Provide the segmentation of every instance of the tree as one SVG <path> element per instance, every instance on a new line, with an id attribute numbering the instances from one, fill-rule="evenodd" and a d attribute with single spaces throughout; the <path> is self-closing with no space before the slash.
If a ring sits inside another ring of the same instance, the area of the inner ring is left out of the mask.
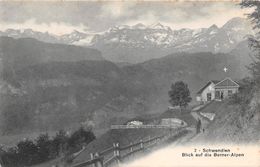
<path id="1" fill-rule="evenodd" d="M 33 141 L 27 139 L 23 141 L 20 141 L 17 145 L 17 151 L 19 159 L 19 162 L 20 164 L 29 165 L 35 164 L 38 160 L 38 150 L 37 146 L 33 143 Z"/>
<path id="2" fill-rule="evenodd" d="M 68 141 L 69 147 L 74 148 L 78 148 L 83 144 L 87 144 L 94 140 L 96 138 L 93 132 L 91 131 L 87 131 L 82 127 L 79 128 L 79 129 L 72 134 Z"/>
<path id="3" fill-rule="evenodd" d="M 70 136 L 67 136 L 65 131 L 64 130 L 60 130 L 53 139 L 52 144 L 52 150 L 51 152 L 53 153 L 51 153 L 53 157 L 59 156 L 60 155 L 66 151 L 67 149 L 67 144 L 69 137 Z"/>
<path id="4" fill-rule="evenodd" d="M 192 98 L 190 96 L 190 92 L 187 84 L 182 81 L 179 81 L 172 84 L 171 89 L 168 93 L 170 98 L 170 101 L 169 101 L 172 105 L 173 106 L 180 106 L 178 107 L 182 108 L 187 106 L 190 101 L 191 103 Z"/>
<path id="5" fill-rule="evenodd" d="M 38 149 L 38 151 L 39 161 L 37 162 L 43 162 L 49 159 L 50 158 L 51 144 L 52 144 L 50 138 L 49 140 L 49 136 L 46 132 L 46 134 L 43 134 L 39 135 L 39 136 L 36 140 L 36 145 Z"/>
<path id="6" fill-rule="evenodd" d="M 254 52 L 255 54 L 253 58 L 253 63 L 250 64 L 249 69 L 251 72 L 256 85 L 259 89 L 260 81 L 260 30 L 260 2 L 258 1 L 247 0 L 243 0 L 240 4 L 242 8 L 253 8 L 254 10 L 252 13 L 248 14 L 248 18 L 250 19 L 254 26 L 253 28 L 255 29 L 257 33 L 255 37 L 249 38 L 249 45 Z"/>

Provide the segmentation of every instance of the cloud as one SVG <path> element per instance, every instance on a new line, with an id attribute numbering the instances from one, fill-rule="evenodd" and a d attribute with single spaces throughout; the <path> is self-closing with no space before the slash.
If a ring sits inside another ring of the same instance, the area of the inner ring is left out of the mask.
<path id="1" fill-rule="evenodd" d="M 241 9 L 237 4 L 237 2 L 230 2 L 219 1 L 211 2 L 207 1 L 201 2 L 198 1 L 194 2 L 182 2 L 178 1 L 172 2 L 155 2 L 137 1 L 133 2 L 125 1 L 116 1 L 106 2 L 102 1 L 88 2 L 79 1 L 75 2 L 69 2 L 63 1 L 61 2 L 47 2 L 35 3 L 29 2 L 23 3 L 11 2 L 0 2 L 0 29 L 12 27 L 22 27 L 36 29 L 39 31 L 48 31 L 55 34 L 61 34 L 70 32 L 74 30 L 83 31 L 86 29 L 93 31 L 104 31 L 111 27 L 124 24 L 131 25 L 141 23 L 148 25 L 159 22 L 169 26 L 173 29 L 188 28 L 195 28 L 208 27 L 214 24 L 221 26 L 233 17 L 244 17 L 243 13 L 246 13 L 246 9 Z"/>
<path id="2" fill-rule="evenodd" d="M 246 17 L 244 13 L 250 13 L 250 9 L 241 9 L 236 3 L 232 2 L 198 2 L 194 3 L 188 2 L 180 2 L 176 3 L 161 4 L 156 7 L 158 8 L 147 8 L 147 10 L 142 10 L 145 12 L 139 14 L 136 18 L 132 18 L 123 22 L 123 24 L 127 24 L 132 25 L 139 23 L 143 23 L 146 25 L 148 25 L 159 22 L 165 25 L 169 26 L 173 29 L 190 28 L 192 29 L 208 27 L 214 24 L 220 27 L 226 23 L 229 20 L 234 17 Z"/>
<path id="3" fill-rule="evenodd" d="M 235 17 L 240 17 L 244 18 L 246 17 L 245 13 L 250 13 L 251 9 L 242 9 L 238 6 L 233 5 L 229 4 L 219 3 L 215 3 L 210 5 L 209 6 L 200 8 L 200 14 L 202 15 L 196 15 L 196 13 L 190 15 L 190 19 L 186 19 L 180 20 L 177 22 L 168 22 L 168 24 L 175 29 L 178 29 L 186 27 L 187 28 L 197 28 L 208 27 L 214 24 L 215 24 L 220 27 L 224 25 L 227 21 Z M 200 16 L 203 15 L 205 16 Z M 181 17 L 184 18 L 186 17 Z"/>
<path id="4" fill-rule="evenodd" d="M 148 12 L 143 15 L 138 16 L 136 19 L 128 20 L 121 23 L 123 24 L 130 25 L 134 25 L 140 23 L 144 24 L 145 25 L 150 25 L 155 23 L 160 22 L 160 18 L 157 16 L 156 15 L 153 11 L 150 11 Z"/>
<path id="5" fill-rule="evenodd" d="M 122 2 L 118 1 L 116 2 L 110 2 L 104 3 L 101 7 L 101 12 L 99 16 L 102 17 L 108 17 L 117 18 L 121 17 L 130 16 L 134 13 L 133 12 L 131 9 L 134 5 L 135 7 L 135 3 L 127 2 Z"/>
<path id="6" fill-rule="evenodd" d="M 68 23 L 60 22 L 41 23 L 37 23 L 35 19 L 31 19 L 21 23 L 14 23 L 0 22 L 0 30 L 4 31 L 5 30 L 10 28 L 15 29 L 32 29 L 36 31 L 43 32 L 48 32 L 52 34 L 59 35 L 67 34 L 72 32 L 75 30 L 79 31 L 80 32 L 85 32 L 89 28 L 81 23 L 76 26 Z"/>

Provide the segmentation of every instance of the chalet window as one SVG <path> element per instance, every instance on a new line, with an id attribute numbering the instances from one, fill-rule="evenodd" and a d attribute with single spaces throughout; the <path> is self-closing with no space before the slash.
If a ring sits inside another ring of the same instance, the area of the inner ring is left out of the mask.
<path id="1" fill-rule="evenodd" d="M 211 93 L 207 93 L 207 101 L 211 101 Z"/>
<path id="2" fill-rule="evenodd" d="M 215 97 L 216 99 L 220 99 L 220 91 L 216 91 Z"/>
<path id="3" fill-rule="evenodd" d="M 231 96 L 232 94 L 232 90 L 228 90 L 228 96 Z"/>

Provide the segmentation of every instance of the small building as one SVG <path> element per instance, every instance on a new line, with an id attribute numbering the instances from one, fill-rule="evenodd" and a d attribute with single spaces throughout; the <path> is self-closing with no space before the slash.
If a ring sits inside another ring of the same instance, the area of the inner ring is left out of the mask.
<path id="1" fill-rule="evenodd" d="M 175 107 L 171 106 L 168 106 L 168 110 L 172 110 L 172 111 L 180 108 L 178 107 L 180 106 L 173 106 Z"/>
<path id="2" fill-rule="evenodd" d="M 138 120 L 133 120 L 128 122 L 127 121 L 127 125 L 134 125 L 138 126 L 143 125 L 143 122 L 142 122 Z"/>
<path id="3" fill-rule="evenodd" d="M 196 100 L 201 102 L 205 102 L 213 100 L 222 100 L 229 97 L 233 94 L 238 92 L 239 85 L 234 81 L 230 78 L 226 78 L 221 81 L 216 81 L 214 80 L 210 81 L 203 87 L 197 92 L 197 95 Z"/>

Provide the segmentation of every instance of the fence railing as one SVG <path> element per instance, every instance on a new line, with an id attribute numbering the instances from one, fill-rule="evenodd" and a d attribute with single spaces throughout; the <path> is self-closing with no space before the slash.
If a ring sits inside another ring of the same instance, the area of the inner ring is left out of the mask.
<path id="1" fill-rule="evenodd" d="M 114 143 L 111 147 L 104 150 L 98 153 L 93 154 L 92 152 L 90 155 L 90 160 L 81 163 L 75 164 L 71 167 L 85 167 L 89 166 L 94 167 L 102 167 L 115 166 L 126 159 L 139 152 L 141 152 L 152 149 L 155 146 L 160 144 L 170 138 L 174 136 L 176 136 L 185 130 L 187 129 L 185 128 L 178 128 L 173 131 L 172 131 L 165 135 L 158 136 L 151 138 L 150 136 L 145 140 L 141 140 L 135 143 L 131 143 L 125 146 L 120 146 L 120 143 Z"/>

